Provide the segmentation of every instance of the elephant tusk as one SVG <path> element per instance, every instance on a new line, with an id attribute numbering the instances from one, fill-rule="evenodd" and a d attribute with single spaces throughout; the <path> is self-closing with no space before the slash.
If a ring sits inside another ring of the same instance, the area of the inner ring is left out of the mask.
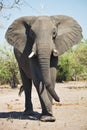
<path id="1" fill-rule="evenodd" d="M 58 56 L 58 52 L 55 48 L 53 51 L 53 54 L 54 56 Z"/>
<path id="2" fill-rule="evenodd" d="M 28 58 L 32 58 L 35 54 L 36 53 L 32 51 L 28 57 Z"/>

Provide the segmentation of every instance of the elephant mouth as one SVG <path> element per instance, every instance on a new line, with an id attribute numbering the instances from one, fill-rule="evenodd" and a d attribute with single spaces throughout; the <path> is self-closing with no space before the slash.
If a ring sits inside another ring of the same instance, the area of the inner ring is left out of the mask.
<path id="1" fill-rule="evenodd" d="M 36 43 L 34 43 L 33 47 L 32 47 L 32 50 L 31 53 L 28 55 L 28 58 L 30 59 L 31 58 L 34 57 L 35 55 L 37 55 L 37 48 L 36 48 Z M 55 44 L 53 44 L 53 46 L 52 46 L 52 52 L 54 57 L 55 56 L 55 57 L 59 55 L 59 54 L 55 46 Z M 43 47 L 42 47 L 42 51 L 45 51 L 46 50 L 46 48 L 43 50 Z M 47 53 L 47 50 L 46 53 Z M 41 45 L 41 46 L 43 46 Z M 47 45 L 46 45 L 47 46 Z M 49 52 L 49 51 L 48 52 Z"/>
<path id="2" fill-rule="evenodd" d="M 35 51 L 32 51 L 29 55 L 28 57 L 29 59 L 32 58 L 37 55 Z M 58 51 L 55 49 L 54 49 L 52 53 L 53 53 L 53 57 L 54 55 L 55 57 L 59 55 Z"/>

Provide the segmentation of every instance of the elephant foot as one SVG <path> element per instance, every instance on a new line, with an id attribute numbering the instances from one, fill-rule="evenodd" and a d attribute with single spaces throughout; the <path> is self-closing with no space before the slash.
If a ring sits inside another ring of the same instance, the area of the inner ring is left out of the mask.
<path id="1" fill-rule="evenodd" d="M 30 115 L 33 116 L 34 115 L 34 111 L 32 110 L 28 110 L 26 109 L 23 113 L 24 116 Z"/>
<path id="2" fill-rule="evenodd" d="M 40 121 L 45 122 L 55 122 L 56 119 L 55 119 L 53 115 L 41 115 L 40 120 Z"/>

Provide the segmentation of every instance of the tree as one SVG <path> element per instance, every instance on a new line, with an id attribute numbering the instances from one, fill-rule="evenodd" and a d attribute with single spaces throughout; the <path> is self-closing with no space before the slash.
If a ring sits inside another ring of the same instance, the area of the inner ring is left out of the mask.
<path id="1" fill-rule="evenodd" d="M 6 18 L 8 21 L 10 19 L 11 13 L 11 11 L 9 14 L 9 10 L 16 8 L 21 8 L 19 7 L 23 4 L 23 0 L 0 0 L 0 17 L 2 18 Z M 7 10 L 8 10 L 8 11 L 7 12 Z"/>
<path id="2" fill-rule="evenodd" d="M 10 0 L 6 2 L 6 0 L 0 0 L 0 11 L 2 11 L 4 9 L 11 9 L 19 6 L 21 1 L 22 0 Z"/>

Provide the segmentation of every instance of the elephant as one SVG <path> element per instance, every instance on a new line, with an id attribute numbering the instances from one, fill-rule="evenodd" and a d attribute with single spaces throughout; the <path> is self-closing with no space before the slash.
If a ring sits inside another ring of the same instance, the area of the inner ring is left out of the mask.
<path id="1" fill-rule="evenodd" d="M 57 66 L 59 58 L 59 56 L 63 54 L 65 52 L 70 48 L 81 41 L 82 37 L 82 29 L 81 27 L 76 20 L 69 16 L 61 15 L 55 15 L 53 16 L 24 16 L 17 19 L 13 21 L 13 22 L 8 28 L 6 32 L 5 37 L 8 43 L 12 45 L 14 48 L 14 54 L 18 63 L 19 68 L 23 86 L 22 85 L 25 95 L 25 106 L 24 115 L 32 115 L 33 113 L 33 107 L 31 94 L 32 92 L 32 83 L 33 83 L 36 89 L 40 102 L 42 110 L 41 115 L 39 119 L 40 121 L 47 122 L 47 121 L 51 122 L 56 120 L 54 116 L 53 117 L 52 105 L 53 99 L 58 102 L 60 102 L 60 99 L 58 95 L 55 91 L 56 75 Z"/>

